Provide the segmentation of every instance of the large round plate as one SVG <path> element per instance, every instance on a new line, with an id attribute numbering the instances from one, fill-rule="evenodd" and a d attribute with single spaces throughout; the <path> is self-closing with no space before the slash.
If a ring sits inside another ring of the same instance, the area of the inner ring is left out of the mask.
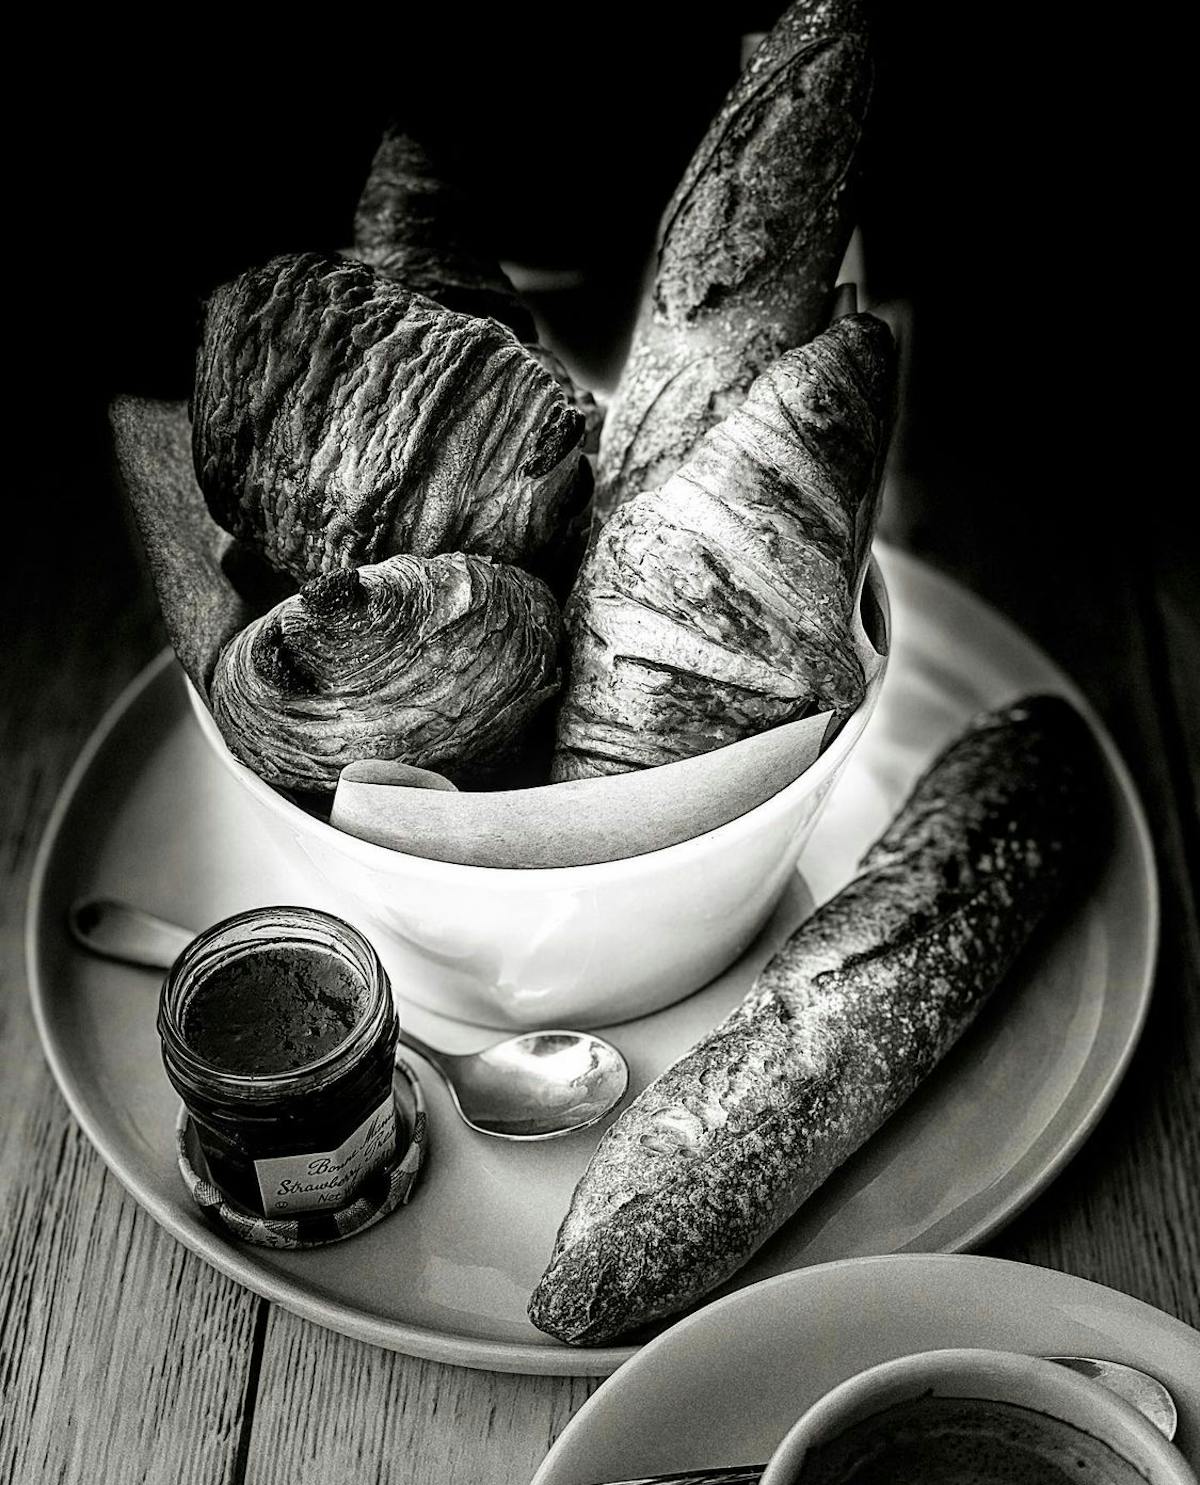
<path id="1" fill-rule="evenodd" d="M 85 748 L 53 813 L 35 873 L 27 934 L 31 993 L 48 1060 L 76 1117 L 118 1178 L 167 1230 L 226 1274 L 309 1319 L 369 1342 L 448 1362 L 508 1371 L 606 1375 L 634 1353 L 632 1346 L 573 1351 L 540 1334 L 526 1321 L 525 1306 L 597 1132 L 524 1148 L 473 1135 L 457 1122 L 441 1084 L 428 1077 L 432 1152 L 423 1188 L 405 1211 L 343 1246 L 297 1254 L 241 1247 L 205 1227 L 179 1182 L 171 1143 L 176 1101 L 161 1069 L 155 1023 L 158 976 L 93 960 L 74 947 L 64 929 L 67 906 L 83 893 L 129 898 L 163 917 L 198 927 L 250 906 L 299 900 L 355 918 L 354 906 L 310 887 L 298 861 L 279 857 L 248 831 L 240 794 L 198 734 L 177 667 L 163 656 L 117 702 Z M 1156 890 L 1152 855 L 1136 794 L 1104 736 L 1117 827 L 1112 854 L 1086 903 L 1029 953 L 984 1016 L 919 1093 L 750 1263 L 739 1284 L 802 1266 L 861 1254 L 965 1249 L 983 1241 L 1051 1179 L 1092 1128 L 1127 1063 L 1146 1011 L 1156 936 Z M 880 551 L 895 618 L 893 655 L 880 704 L 801 863 L 812 894 L 820 901 L 847 879 L 859 852 L 881 829 L 920 770 L 977 709 L 1037 688 L 1078 693 L 1017 630 L 969 594 L 907 557 Z M 758 968 L 813 901 L 798 878 L 762 936 L 731 971 L 677 1007 L 610 1031 L 629 1059 L 634 1092 L 697 1038 L 748 988 Z M 482 1046 L 496 1036 L 411 1010 L 411 1029 L 453 1051 Z"/>
<path id="2" fill-rule="evenodd" d="M 1180 1413 L 1176 1442 L 1189 1459 L 1200 1451 L 1200 1334 L 1168 1315 L 1117 1291 L 1062 1273 L 992 1258 L 930 1255 L 865 1258 L 825 1264 L 769 1279 L 708 1306 L 657 1338 L 594 1394 L 563 1431 L 532 1485 L 582 1485 L 681 1471 L 765 1462 L 799 1415 L 839 1382 L 869 1367 L 912 1352 L 951 1347 L 989 1348 L 1045 1355 L 1081 1355 L 1123 1361 L 1155 1375 L 1169 1387 Z"/>

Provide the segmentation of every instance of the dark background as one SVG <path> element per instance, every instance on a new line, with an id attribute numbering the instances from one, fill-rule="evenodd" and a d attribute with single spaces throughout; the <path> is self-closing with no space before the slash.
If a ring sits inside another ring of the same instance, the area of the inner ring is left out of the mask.
<path id="1" fill-rule="evenodd" d="M 213 285 L 275 252 L 343 245 L 382 120 L 397 112 L 465 158 L 501 258 L 586 271 L 587 293 L 560 301 L 565 333 L 584 342 L 621 343 L 660 210 L 737 69 L 739 34 L 768 27 L 781 5 L 647 6 L 517 8 L 517 20 L 482 31 L 468 8 L 329 10 L 258 32 L 239 19 L 197 15 L 178 37 L 145 24 L 72 23 L 31 50 L 16 156 L 28 192 L 14 297 L 21 378 L 16 442 L 31 463 L 23 479 L 50 497 L 16 501 L 16 513 L 61 542 L 107 500 L 104 404 L 116 391 L 187 395 L 198 306 Z M 965 501 L 999 503 L 1037 539 L 1073 543 L 1156 474 L 1165 389 L 1145 353 L 1143 326 L 1155 301 L 1163 210 L 1147 179 L 1155 151 L 1136 137 L 1142 113 L 1130 83 L 1170 38 L 1112 33 L 1094 11 L 1030 18 L 998 7 L 891 3 L 878 6 L 880 81 L 862 198 L 871 295 L 913 304 L 913 358 L 902 460 L 910 507 L 888 520 L 921 521 L 923 483 L 959 482 Z M 1167 496 L 1157 493 L 1142 515 L 1161 514 Z"/>

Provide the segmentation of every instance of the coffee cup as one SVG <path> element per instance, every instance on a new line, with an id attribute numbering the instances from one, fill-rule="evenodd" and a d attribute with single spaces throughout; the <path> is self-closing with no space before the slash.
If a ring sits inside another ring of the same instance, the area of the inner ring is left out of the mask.
<path id="1" fill-rule="evenodd" d="M 1197 1485 L 1197 1477 L 1178 1450 L 1135 1408 L 1095 1382 L 1041 1358 L 1001 1351 L 957 1349 L 918 1353 L 881 1364 L 844 1381 L 813 1405 L 790 1430 L 769 1463 L 761 1485 L 865 1485 L 883 1479 L 894 1485 L 920 1480 L 923 1485 L 989 1485 L 993 1481 L 1070 1481 L 1077 1485 Z"/>

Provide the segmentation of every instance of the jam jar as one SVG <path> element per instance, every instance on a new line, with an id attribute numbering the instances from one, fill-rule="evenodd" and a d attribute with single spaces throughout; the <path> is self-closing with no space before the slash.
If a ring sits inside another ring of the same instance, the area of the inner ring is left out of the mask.
<path id="1" fill-rule="evenodd" d="M 187 1109 L 214 1184 L 238 1206 L 265 1218 L 302 1221 L 310 1214 L 333 1212 L 384 1187 L 397 1153 L 398 1130 L 391 1082 L 399 1028 L 387 976 L 373 947 L 356 929 L 330 914 L 300 907 L 272 907 L 243 913 L 220 922 L 196 938 L 176 960 L 162 987 L 158 1021 L 165 1071 Z"/>

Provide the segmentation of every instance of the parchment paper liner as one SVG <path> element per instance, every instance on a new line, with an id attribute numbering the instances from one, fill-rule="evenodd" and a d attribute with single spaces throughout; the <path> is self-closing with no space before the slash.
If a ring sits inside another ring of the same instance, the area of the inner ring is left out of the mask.
<path id="1" fill-rule="evenodd" d="M 421 857 L 480 866 L 533 868 L 571 866 L 633 857 L 704 834 L 762 804 L 805 772 L 836 734 L 844 720 L 823 712 L 693 758 L 629 773 L 512 791 L 468 793 L 355 781 L 353 765 L 342 773 L 330 822 L 347 833 Z M 870 706 L 882 681 L 886 650 L 886 595 L 874 562 L 860 601 L 855 639 L 869 685 L 862 706 Z"/>
<path id="2" fill-rule="evenodd" d="M 212 1181 L 186 1108 L 181 1105 L 176 1124 L 177 1157 L 181 1175 L 194 1201 L 211 1221 L 241 1241 L 278 1249 L 308 1249 L 339 1241 L 369 1228 L 409 1200 L 419 1178 L 428 1149 L 428 1123 L 423 1093 L 415 1073 L 405 1061 L 397 1059 L 392 1083 L 399 1128 L 403 1133 L 398 1143 L 399 1154 L 390 1169 L 382 1198 L 361 1197 L 338 1212 L 308 1214 L 296 1220 L 270 1219 L 248 1211 L 225 1196 Z"/>
<path id="3" fill-rule="evenodd" d="M 823 712 L 696 757 L 652 769 L 518 790 L 478 792 L 374 783 L 354 777 L 359 764 L 345 769 L 332 806 L 331 825 L 355 836 L 415 856 L 467 865 L 504 868 L 555 868 L 624 859 L 676 844 L 717 828 L 765 802 L 802 775 L 848 720 Z M 203 707 L 196 708 L 210 742 L 226 751 L 207 706 L 208 684 L 221 646 L 269 602 L 240 597 L 231 588 L 228 540 L 210 519 L 192 469 L 186 406 L 121 398 L 111 413 L 118 463 L 147 548 L 168 632 Z M 883 678 L 888 644 L 888 599 L 873 561 L 861 587 L 853 635 L 868 684 L 861 708 L 870 708 Z"/>

